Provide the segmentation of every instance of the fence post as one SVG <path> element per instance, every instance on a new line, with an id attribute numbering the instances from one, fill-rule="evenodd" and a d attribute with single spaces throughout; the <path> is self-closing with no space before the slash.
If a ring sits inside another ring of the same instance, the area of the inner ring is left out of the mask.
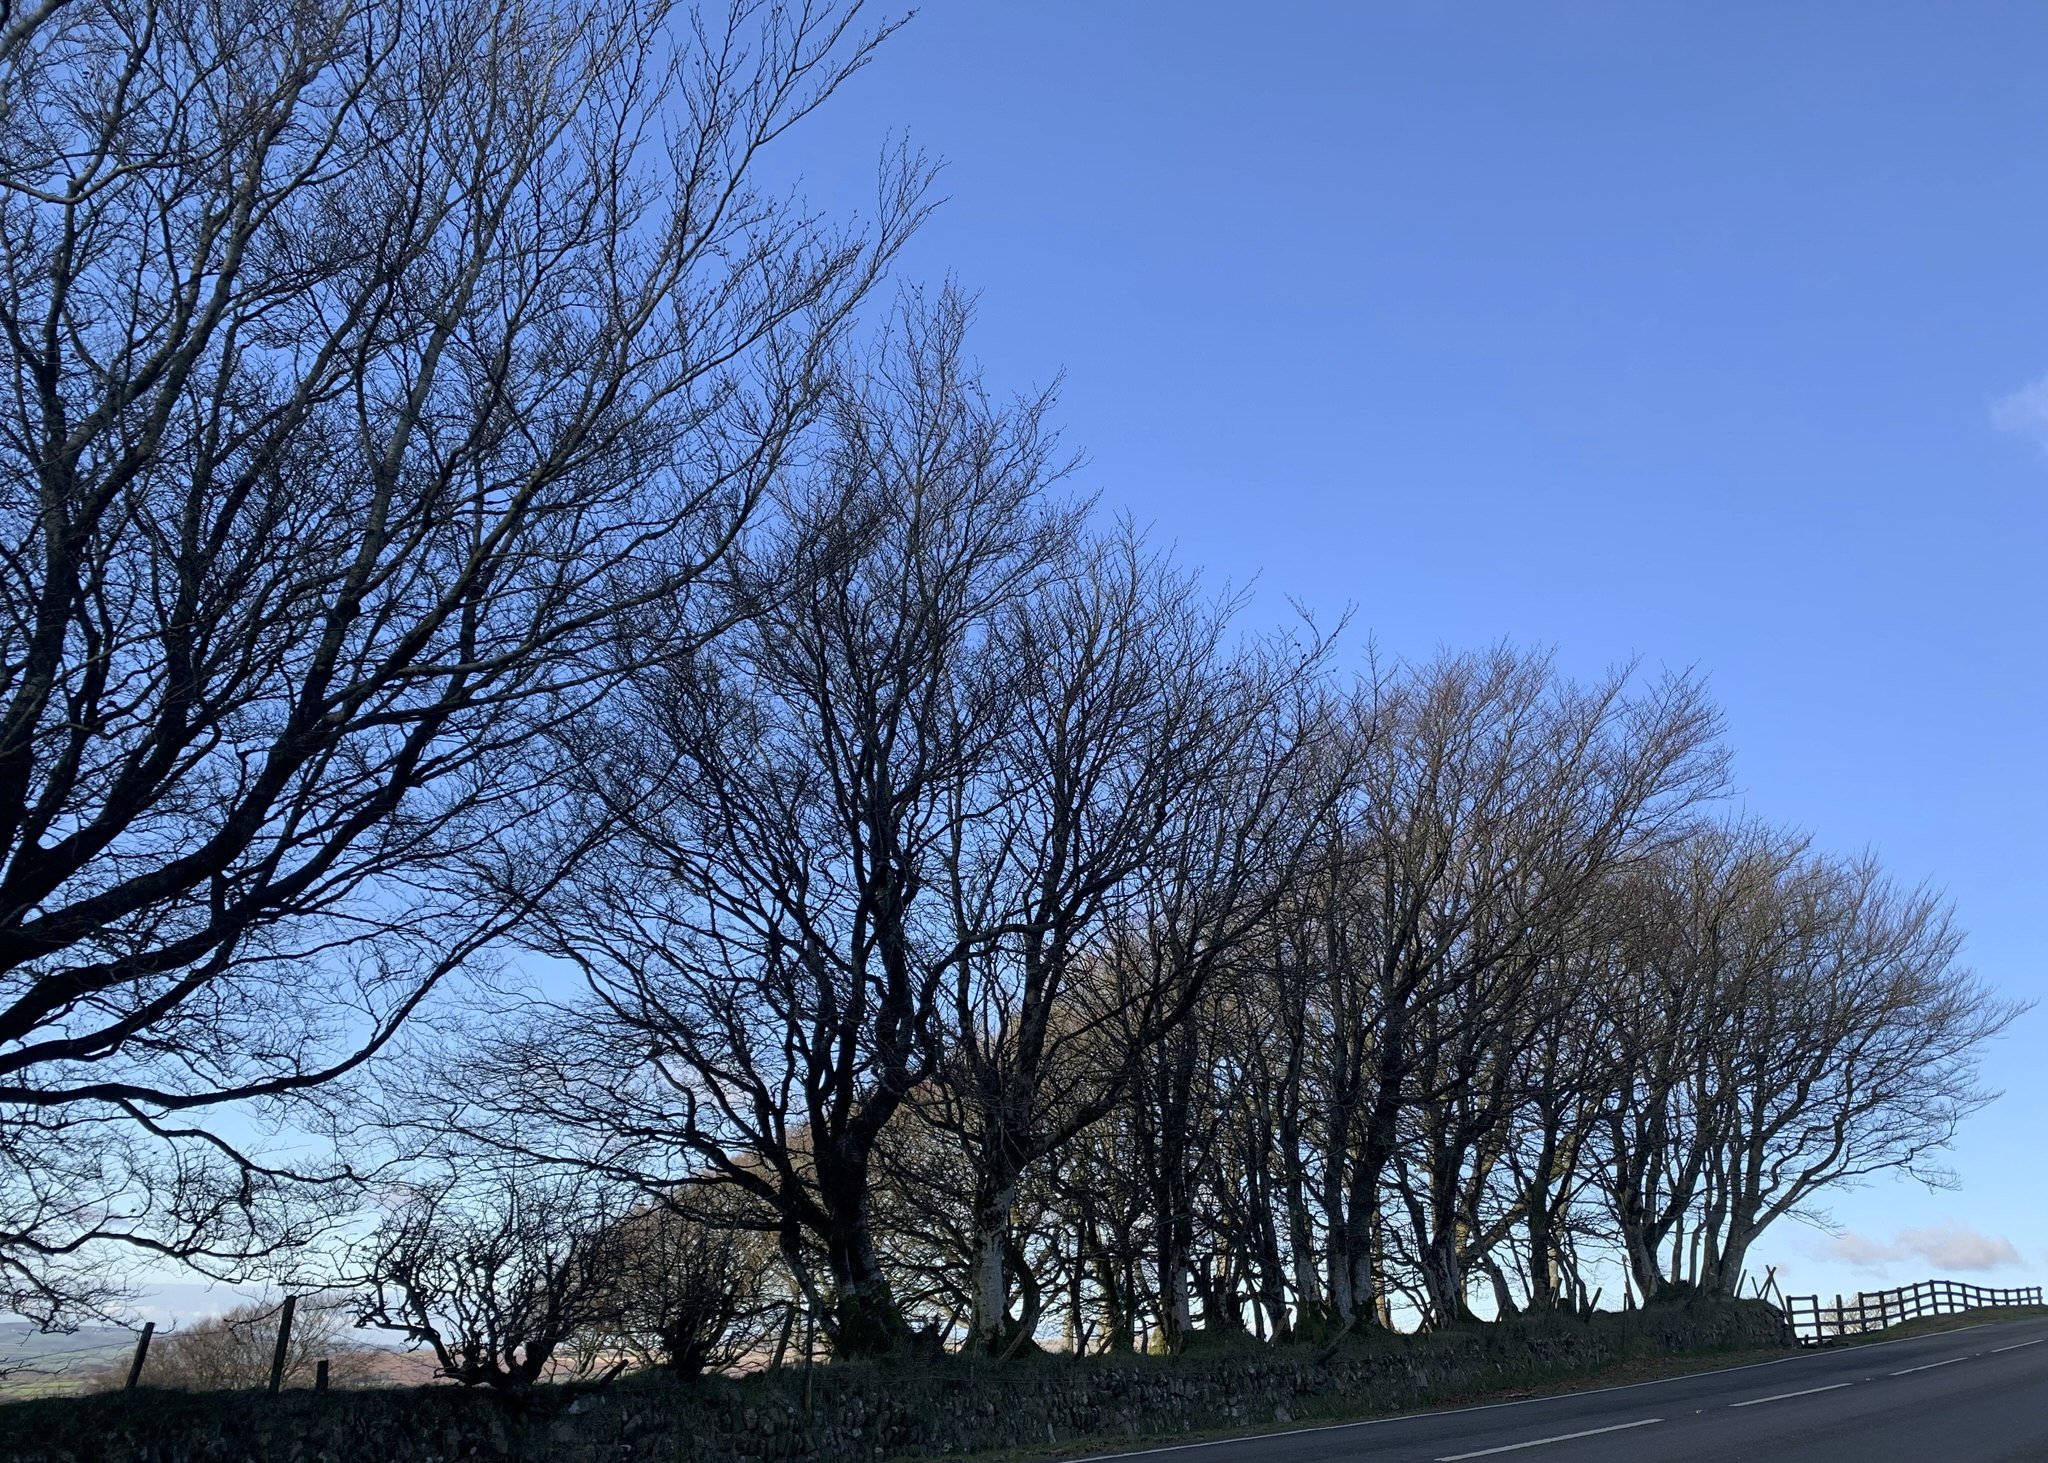
<path id="1" fill-rule="evenodd" d="M 275 1396 L 280 1391 L 288 1354 L 296 1297 L 288 1294 L 283 1301 L 278 1332 L 269 1379 L 268 1392 Z"/>
<path id="2" fill-rule="evenodd" d="M 318 1361 L 316 1370 L 315 1391 L 322 1392 L 328 1391 L 330 1375 L 330 1363 L 328 1359 L 323 1358 Z"/>
<path id="3" fill-rule="evenodd" d="M 147 1321 L 144 1325 L 138 1339 L 126 1385 L 127 1390 L 134 1390 L 138 1385 L 155 1327 L 155 1321 Z"/>
<path id="4" fill-rule="evenodd" d="M 805 1364 L 804 1407 L 806 1422 L 813 1416 L 813 1382 L 815 1367 L 813 1351 L 814 1346 L 817 1314 L 815 1306 L 808 1309 L 805 1342 Z"/>

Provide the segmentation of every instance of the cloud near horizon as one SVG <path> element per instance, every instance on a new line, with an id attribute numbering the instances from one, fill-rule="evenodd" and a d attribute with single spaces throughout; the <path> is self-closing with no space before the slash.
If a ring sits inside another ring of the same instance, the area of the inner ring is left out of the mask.
<path id="1" fill-rule="evenodd" d="M 1919 1259 L 1935 1268 L 1938 1278 L 1955 1273 L 1978 1273 L 2022 1266 L 2025 1261 L 2011 1241 L 2003 1236 L 1986 1235 L 1959 1221 L 1949 1220 L 1933 1225 L 1900 1230 L 1888 1244 L 1850 1231 L 1833 1236 L 1823 1253 L 1858 1270 L 1882 1270 L 1895 1263 Z"/>
<path id="2" fill-rule="evenodd" d="M 1996 429 L 2032 440 L 2044 453 L 2048 453 L 2048 376 L 2044 376 L 1994 400 L 1990 405 L 1990 420 Z"/>

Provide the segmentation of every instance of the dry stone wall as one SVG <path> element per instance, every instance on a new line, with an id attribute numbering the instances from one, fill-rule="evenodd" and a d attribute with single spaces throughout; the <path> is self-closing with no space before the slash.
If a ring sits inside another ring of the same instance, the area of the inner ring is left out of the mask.
<path id="1" fill-rule="evenodd" d="M 1782 1343 L 1778 1312 L 1757 1303 L 1698 1303 L 1615 1316 L 1523 1319 L 1451 1333 L 1355 1341 L 1325 1361 L 1313 1349 L 1218 1345 L 1175 1358 L 1034 1358 L 1006 1365 L 965 1361 L 831 1367 L 685 1385 L 654 1377 L 628 1379 L 605 1392 L 577 1397 L 544 1390 L 518 1407 L 452 1388 L 266 1395 L 151 1392 L 30 1401 L 0 1407 L 0 1459 L 27 1463 L 453 1463 L 463 1460 L 559 1460 L 563 1463 L 872 1463 L 878 1459 L 943 1457 L 996 1449 L 1108 1446 L 1204 1430 L 1401 1410 L 1456 1396 L 1591 1370 L 1632 1357 L 1754 1349 Z"/>

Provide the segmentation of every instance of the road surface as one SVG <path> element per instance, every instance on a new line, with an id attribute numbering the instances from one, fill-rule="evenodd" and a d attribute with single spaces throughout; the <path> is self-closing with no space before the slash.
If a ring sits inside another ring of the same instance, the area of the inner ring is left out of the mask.
<path id="1" fill-rule="evenodd" d="M 1135 1450 L 1103 1456 L 1157 1463 L 1653 1463 L 1747 1463 L 1751 1460 L 1829 1463 L 2048 1463 L 2048 1319 L 1978 1327 L 1885 1343 L 1818 1350 L 1780 1361 L 1573 1395 L 1356 1423 L 1309 1427 L 1257 1437 Z"/>

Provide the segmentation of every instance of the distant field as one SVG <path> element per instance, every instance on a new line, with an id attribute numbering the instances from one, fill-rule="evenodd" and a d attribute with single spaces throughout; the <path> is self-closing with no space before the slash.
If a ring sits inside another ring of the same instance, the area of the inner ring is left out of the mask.
<path id="1" fill-rule="evenodd" d="M 0 1322 L 0 1393 L 6 1399 L 76 1392 L 119 1372 L 133 1351 L 135 1333 L 112 1327 L 87 1328 L 71 1334 L 41 1334 L 27 1322 Z"/>
<path id="2" fill-rule="evenodd" d="M 137 1337 L 133 1331 L 105 1327 L 84 1329 L 69 1335 L 45 1335 L 23 1322 L 0 1322 L 0 1402 L 43 1396 L 63 1396 L 111 1385 L 125 1376 Z M 398 1351 L 367 1337 L 360 1342 L 362 1359 L 351 1369 L 351 1386 L 413 1386 L 435 1384 L 434 1363 L 430 1353 Z"/>

